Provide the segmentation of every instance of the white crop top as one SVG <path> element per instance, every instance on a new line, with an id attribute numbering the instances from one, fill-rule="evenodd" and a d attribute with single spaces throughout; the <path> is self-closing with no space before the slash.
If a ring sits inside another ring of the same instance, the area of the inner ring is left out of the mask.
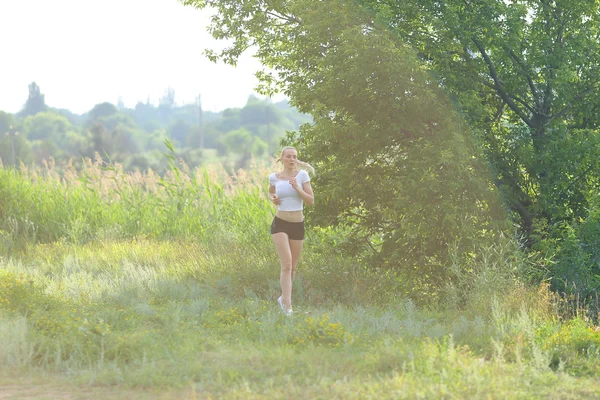
<path id="1" fill-rule="evenodd" d="M 303 201 L 298 193 L 289 183 L 289 179 L 278 179 L 275 173 L 271 173 L 269 176 L 269 181 L 270 185 L 275 187 L 275 192 L 280 200 L 280 204 L 278 206 L 278 210 L 285 211 L 297 211 L 303 209 Z M 296 176 L 296 180 L 301 189 L 305 183 L 310 181 L 310 178 L 308 174 L 305 170 L 300 170 Z"/>

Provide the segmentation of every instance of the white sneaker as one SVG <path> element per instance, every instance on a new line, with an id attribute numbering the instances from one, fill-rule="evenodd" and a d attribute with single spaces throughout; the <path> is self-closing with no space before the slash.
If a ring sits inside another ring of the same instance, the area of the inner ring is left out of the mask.
<path id="1" fill-rule="evenodd" d="M 287 309 L 283 303 L 282 298 L 282 296 L 280 296 L 277 300 L 282 310 L 285 315 L 289 316 L 293 314 L 293 311 L 291 307 L 290 308 L 289 310 Z"/>

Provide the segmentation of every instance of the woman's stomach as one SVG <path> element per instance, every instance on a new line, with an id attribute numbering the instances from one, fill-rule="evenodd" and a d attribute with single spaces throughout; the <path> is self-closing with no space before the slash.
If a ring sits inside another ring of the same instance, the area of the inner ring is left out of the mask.
<path id="1" fill-rule="evenodd" d="M 290 222 L 301 222 L 304 220 L 303 211 L 301 210 L 293 211 L 289 211 L 277 210 L 276 215 L 279 218 L 285 221 Z"/>

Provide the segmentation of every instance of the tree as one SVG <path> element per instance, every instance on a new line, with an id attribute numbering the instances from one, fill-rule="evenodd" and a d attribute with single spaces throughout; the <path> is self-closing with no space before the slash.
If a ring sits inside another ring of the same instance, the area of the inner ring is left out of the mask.
<path id="1" fill-rule="evenodd" d="M 173 88 L 169 87 L 165 91 L 162 97 L 160 98 L 159 103 L 159 107 L 164 107 L 169 109 L 174 107 L 175 105 L 175 92 Z"/>
<path id="2" fill-rule="evenodd" d="M 216 38 L 232 40 L 232 44 L 220 53 L 208 53 L 209 57 L 234 63 L 239 55 L 251 45 L 257 48 L 257 56 L 263 64 L 276 72 L 259 72 L 264 93 L 280 90 L 289 96 L 291 104 L 313 117 L 314 123 L 301 126 L 300 134 L 292 134 L 287 137 L 316 168 L 315 185 L 323 195 L 317 199 L 319 206 L 308 214 L 314 223 L 324 226 L 339 226 L 349 231 L 345 249 L 367 258 L 370 266 L 402 270 L 422 293 L 442 286 L 450 277 L 448 266 L 453 254 L 466 255 L 478 244 L 490 239 L 497 223 L 502 224 L 504 215 L 495 198 L 477 150 L 466 133 L 466 129 L 435 81 L 423 69 L 412 50 L 398 42 L 361 10 L 343 1 L 300 0 L 283 2 L 237 1 L 189 1 L 185 4 L 214 7 L 218 12 L 210 29 Z"/>
<path id="3" fill-rule="evenodd" d="M 29 86 L 29 95 L 21 114 L 25 116 L 34 115 L 47 109 L 45 102 L 45 96 L 41 92 L 39 86 L 33 81 Z"/>
<path id="4" fill-rule="evenodd" d="M 220 145 L 218 143 L 219 138 L 222 134 L 222 132 L 212 125 L 208 125 L 204 127 L 201 127 L 197 125 L 191 126 L 191 130 L 186 140 L 185 145 L 195 148 L 216 148 Z"/>
<path id="5" fill-rule="evenodd" d="M 439 80 L 478 134 L 495 174 L 494 179 L 512 213 L 529 250 L 549 255 L 554 260 L 527 272 L 538 279 L 551 279 L 552 287 L 560 292 L 576 290 L 578 299 L 589 299 L 593 309 L 599 286 L 600 267 L 595 249 L 598 238 L 585 232 L 591 226 L 597 226 L 600 182 L 600 17 L 600 2 L 583 0 L 568 1 L 522 0 L 445 1 L 419 0 L 406 2 L 362 0 L 378 17 L 380 22 L 390 28 L 401 41 L 408 43 L 417 50 L 429 69 Z"/>
<path id="6" fill-rule="evenodd" d="M 86 155 L 92 159 L 97 152 L 103 159 L 107 153 L 110 156 L 113 152 L 114 148 L 112 143 L 110 139 L 110 133 L 106 129 L 102 123 L 98 122 L 93 122 L 89 130 L 90 142 L 90 146 L 89 153 Z"/>
<path id="7" fill-rule="evenodd" d="M 57 144 L 62 145 L 66 133 L 73 128 L 68 118 L 52 111 L 47 111 L 38 113 L 32 116 L 28 116 L 23 122 L 24 128 L 24 133 L 29 140 L 49 140 Z"/>
<path id="8" fill-rule="evenodd" d="M 447 92 L 451 94 L 471 125 L 477 127 L 488 158 L 496 171 L 495 182 L 504 195 L 530 245 L 534 243 L 535 231 L 546 225 L 550 226 L 585 217 L 590 203 L 590 193 L 596 193 L 600 187 L 599 173 L 600 161 L 600 73 L 600 5 L 599 1 L 491 0 L 474 1 L 454 0 L 447 1 L 417 0 L 407 2 L 362 0 L 361 3 L 375 12 L 380 22 L 391 29 L 397 37 L 417 50 L 429 69 L 436 75 Z"/>
<path id="9" fill-rule="evenodd" d="M 70 147 L 70 136 L 67 136 L 67 132 L 72 131 L 73 127 L 67 117 L 52 111 L 44 111 L 31 116 L 26 117 L 23 122 L 23 133 L 26 138 L 31 141 L 31 151 L 34 161 L 38 162 L 44 159 L 47 160 L 51 157 L 58 159 L 66 155 L 64 150 Z"/>
<path id="10" fill-rule="evenodd" d="M 89 117 L 90 121 L 96 121 L 102 118 L 110 116 L 119 112 L 116 106 L 108 102 L 104 102 L 102 103 L 96 104 L 93 108 L 89 113 Z"/>
<path id="11" fill-rule="evenodd" d="M 164 95 L 160 99 L 158 109 L 160 115 L 163 123 L 169 123 L 169 118 L 173 109 L 175 105 L 175 93 L 174 89 L 169 87 L 165 91 Z"/>
<path id="12" fill-rule="evenodd" d="M 58 146 L 56 142 L 47 139 L 45 140 L 36 140 L 31 143 L 31 151 L 33 160 L 39 162 L 42 160 L 48 160 L 51 158 L 58 159 L 64 157 L 64 150 Z"/>
<path id="13" fill-rule="evenodd" d="M 232 152 L 239 155 L 239 159 L 237 163 L 237 168 L 244 168 L 252 156 L 260 156 L 264 154 L 267 148 L 266 143 L 259 138 L 252 135 L 247 129 L 242 128 L 230 131 L 219 139 L 220 144 L 222 145 L 225 152 Z"/>
<path id="14" fill-rule="evenodd" d="M 282 121 L 282 116 L 271 102 L 267 101 L 262 101 L 253 96 L 251 96 L 245 106 L 240 111 L 240 123 L 246 125 L 267 125 L 272 124 L 279 125 Z"/>
<path id="15" fill-rule="evenodd" d="M 190 134 L 191 126 L 185 122 L 180 119 L 170 125 L 168 129 L 171 136 L 177 143 L 182 144 L 186 143 L 187 138 Z"/>

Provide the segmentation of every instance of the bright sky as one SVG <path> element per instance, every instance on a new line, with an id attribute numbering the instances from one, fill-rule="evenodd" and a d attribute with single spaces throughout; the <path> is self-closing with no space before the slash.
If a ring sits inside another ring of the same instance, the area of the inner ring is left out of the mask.
<path id="1" fill-rule="evenodd" d="M 21 110 L 28 96 L 28 85 L 35 80 L 45 97 L 46 105 L 58 108 L 66 108 L 77 113 L 89 111 L 94 105 L 105 101 L 116 104 L 120 95 L 126 107 L 134 107 L 136 103 L 148 99 L 156 105 L 168 87 L 174 88 L 176 104 L 192 103 L 200 93 L 204 110 L 218 111 L 230 107 L 242 107 L 258 82 L 253 73 L 260 68 L 260 63 L 249 54 L 244 54 L 236 68 L 210 62 L 202 55 L 204 48 L 219 48 L 225 44 L 215 41 L 207 32 L 208 12 L 184 6 L 176 0 L 0 0 L 0 55 L 0 110 L 12 113 Z"/>

